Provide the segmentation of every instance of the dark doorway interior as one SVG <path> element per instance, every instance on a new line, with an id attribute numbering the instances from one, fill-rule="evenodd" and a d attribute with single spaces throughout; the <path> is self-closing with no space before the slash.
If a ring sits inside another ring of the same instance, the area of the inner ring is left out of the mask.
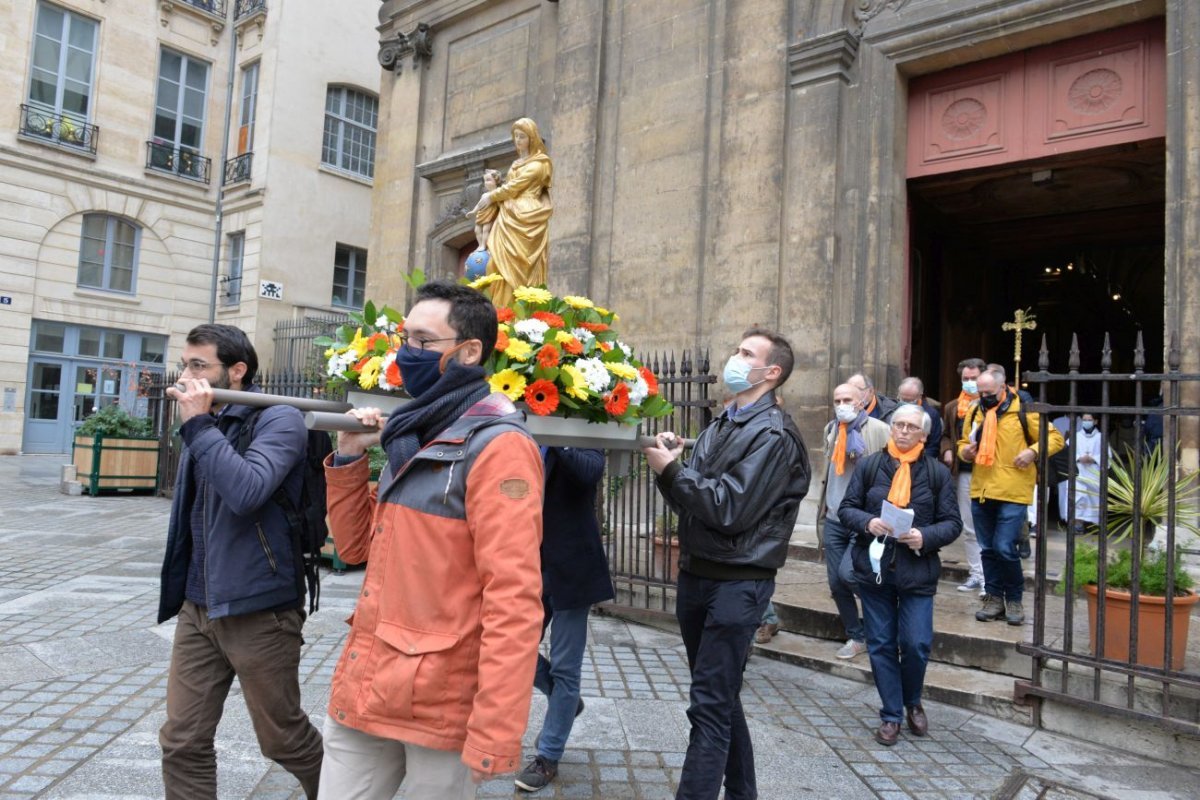
<path id="1" fill-rule="evenodd" d="M 1012 378 L 1015 337 L 1000 328 L 1020 308 L 1036 314 L 1037 329 L 1024 335 L 1021 370 L 1035 370 L 1042 336 L 1046 336 L 1052 372 L 1066 372 L 1072 333 L 1078 334 L 1082 372 L 1099 372 L 1104 333 L 1110 333 L 1114 371 L 1131 371 L 1137 332 L 1143 333 L 1147 372 L 1160 371 L 1163 363 L 1165 146 L 1161 140 L 909 181 L 911 325 L 910 372 L 923 378 L 929 394 L 943 400 L 958 393 L 955 365 L 962 358 L 976 355 L 1005 364 Z"/>

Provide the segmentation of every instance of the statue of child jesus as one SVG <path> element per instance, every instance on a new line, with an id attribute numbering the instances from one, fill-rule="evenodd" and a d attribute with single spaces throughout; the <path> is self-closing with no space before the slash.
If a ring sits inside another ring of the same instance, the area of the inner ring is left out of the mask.
<path id="1" fill-rule="evenodd" d="M 485 200 L 482 196 L 480 201 L 468 215 L 474 214 L 475 220 L 474 232 L 478 245 L 475 252 L 487 250 L 487 240 L 492 228 L 493 223 L 498 214 L 499 207 L 495 204 L 485 204 Z M 500 173 L 494 169 L 486 169 L 483 176 L 484 190 L 485 194 L 496 189 L 500 184 Z"/>

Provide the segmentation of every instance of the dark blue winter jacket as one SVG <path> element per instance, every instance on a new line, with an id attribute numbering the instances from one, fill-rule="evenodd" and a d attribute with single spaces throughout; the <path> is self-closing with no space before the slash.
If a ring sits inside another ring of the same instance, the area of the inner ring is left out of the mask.
<path id="1" fill-rule="evenodd" d="M 237 454 L 236 443 L 241 426 L 254 409 L 236 404 L 223 409 L 219 416 L 201 415 L 188 420 L 179 430 L 184 443 L 172 505 L 162 577 L 158 622 L 164 622 L 177 614 L 183 604 L 192 549 L 191 511 L 198 485 L 205 487 L 203 508 L 205 553 L 203 577 L 209 619 L 302 604 L 304 583 L 298 581 L 293 535 L 284 513 L 272 496 L 282 484 L 293 503 L 299 503 L 308 436 L 300 411 L 280 405 L 264 409 L 255 425 L 254 436 L 244 456 Z"/>
<path id="2" fill-rule="evenodd" d="M 601 450 L 551 447 L 545 457 L 545 486 L 543 516 L 543 535 L 541 548 L 543 591 L 554 609 L 574 609 L 613 599 L 614 592 L 595 512 L 597 487 L 604 470 L 604 456 Z"/>

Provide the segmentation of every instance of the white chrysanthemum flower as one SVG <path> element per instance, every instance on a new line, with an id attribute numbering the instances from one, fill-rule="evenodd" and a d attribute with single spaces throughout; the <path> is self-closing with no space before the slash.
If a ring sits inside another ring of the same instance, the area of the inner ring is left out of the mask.
<path id="1" fill-rule="evenodd" d="M 619 340 L 616 340 L 613 345 L 618 348 L 623 352 L 626 359 L 632 358 L 634 354 L 633 348 Z"/>
<path id="2" fill-rule="evenodd" d="M 527 319 L 516 322 L 513 327 L 517 334 L 531 342 L 538 344 L 543 344 L 545 335 L 549 329 L 549 325 L 541 320 L 537 319 Z"/>
<path id="3" fill-rule="evenodd" d="M 571 334 L 577 338 L 586 350 L 592 347 L 595 340 L 595 337 L 593 333 L 581 327 L 576 327 L 571 330 Z"/>
<path id="4" fill-rule="evenodd" d="M 596 358 L 578 359 L 574 364 L 584 376 L 591 390 L 598 393 L 605 392 L 609 386 L 611 377 L 603 362 Z"/>
<path id="5" fill-rule="evenodd" d="M 629 397 L 630 403 L 635 405 L 640 403 L 645 400 L 649 393 L 649 388 L 645 380 L 639 375 L 636 380 L 628 380 L 624 381 L 629 388 L 630 392 Z"/>
<path id="6" fill-rule="evenodd" d="M 395 361 L 397 353 L 396 350 L 386 353 L 383 359 L 378 379 L 379 388 L 389 391 L 395 391 L 400 388 L 399 384 L 392 384 L 388 379 L 388 371 Z"/>
<path id="7" fill-rule="evenodd" d="M 348 367 L 357 362 L 358 359 L 352 351 L 348 351 L 344 353 L 335 354 L 328 359 L 327 366 L 327 374 L 331 376 L 337 376 L 342 374 Z"/>
<path id="8" fill-rule="evenodd" d="M 379 329 L 395 330 L 394 323 L 391 323 L 389 319 L 384 315 L 380 315 L 375 321 L 374 326 Z"/>

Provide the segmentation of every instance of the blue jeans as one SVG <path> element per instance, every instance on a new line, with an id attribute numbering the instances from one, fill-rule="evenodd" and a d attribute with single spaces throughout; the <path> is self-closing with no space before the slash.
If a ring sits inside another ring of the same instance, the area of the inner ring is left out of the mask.
<path id="1" fill-rule="evenodd" d="M 933 597 L 896 592 L 895 584 L 863 585 L 860 590 L 869 656 L 874 681 L 882 704 L 879 717 L 885 722 L 902 722 L 905 708 L 919 705 L 933 637 Z"/>
<path id="2" fill-rule="evenodd" d="M 534 686 L 549 698 L 547 711 L 537 743 L 538 755 L 556 762 L 561 758 L 573 725 L 580 696 L 580 680 L 582 661 L 587 642 L 589 606 L 570 609 L 552 609 L 546 604 L 546 623 L 550 625 L 550 659 L 539 653 Z"/>
<path id="3" fill-rule="evenodd" d="M 756 800 L 757 794 L 752 745 L 740 698 L 744 668 L 755 631 L 774 590 L 774 580 L 712 580 L 681 571 L 678 578 L 676 611 L 691 673 L 690 704 L 687 714 L 692 727 L 675 800 L 717 800 L 724 777 L 725 800 Z"/>
<path id="4" fill-rule="evenodd" d="M 779 625 L 779 620 L 775 608 L 772 602 L 768 601 L 767 605 L 762 617 L 761 624 L 770 624 Z"/>
<path id="5" fill-rule="evenodd" d="M 986 587 L 989 594 L 1000 597 L 1007 601 L 1021 602 L 1023 596 L 1024 578 L 1018 547 L 1021 530 L 1026 520 L 1026 504 L 992 500 L 983 502 L 973 499 L 971 503 L 971 512 L 980 549 Z"/>
<path id="6" fill-rule="evenodd" d="M 826 517 L 824 524 L 824 554 L 828 583 L 847 637 L 860 643 L 866 639 L 857 601 L 855 595 L 855 586 L 847 581 L 848 573 L 843 568 L 843 562 L 854 535 L 837 520 Z"/>

